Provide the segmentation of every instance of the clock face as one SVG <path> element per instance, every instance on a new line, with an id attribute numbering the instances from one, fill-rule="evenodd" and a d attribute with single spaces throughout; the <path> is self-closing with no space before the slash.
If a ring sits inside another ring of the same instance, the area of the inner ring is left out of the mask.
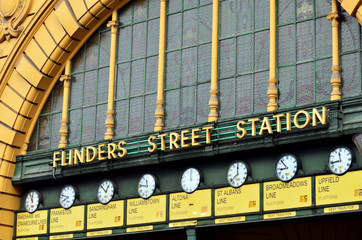
<path id="1" fill-rule="evenodd" d="M 99 184 L 97 191 L 97 198 L 100 203 L 105 204 L 109 203 L 112 199 L 116 190 L 116 186 L 114 182 L 110 180 L 106 179 Z"/>
<path id="2" fill-rule="evenodd" d="M 331 151 L 329 158 L 328 167 L 332 173 L 339 175 L 341 175 L 347 172 L 350 167 L 352 163 L 352 154 L 351 150 L 345 147 L 337 147 Z"/>
<path id="3" fill-rule="evenodd" d="M 227 174 L 227 180 L 230 186 L 237 188 L 238 187 L 242 186 L 246 180 L 248 176 L 248 168 L 246 164 L 244 162 L 240 161 L 236 161 L 232 163 L 231 164 L 228 169 Z"/>
<path id="4" fill-rule="evenodd" d="M 199 186 L 201 181 L 201 174 L 199 170 L 195 168 L 189 168 L 183 172 L 181 179 L 181 185 L 183 190 L 187 193 L 191 193 L 195 191 Z"/>
<path id="5" fill-rule="evenodd" d="M 290 181 L 296 174 L 298 170 L 298 161 L 296 157 L 294 155 L 290 154 L 283 154 L 279 159 L 276 165 L 276 174 L 280 181 Z"/>
<path id="6" fill-rule="evenodd" d="M 34 190 L 32 190 L 28 192 L 25 199 L 25 208 L 27 212 L 32 213 L 36 211 L 39 206 L 39 205 L 41 201 L 41 195 L 38 191 Z"/>
<path id="7" fill-rule="evenodd" d="M 152 196 L 152 195 L 156 189 L 157 180 L 156 179 L 152 174 L 144 174 L 139 181 L 138 186 L 138 190 L 139 196 L 145 199 L 146 199 Z"/>
<path id="8" fill-rule="evenodd" d="M 60 196 L 59 200 L 62 207 L 66 209 L 70 208 L 74 203 L 76 199 L 77 195 L 77 191 L 74 187 L 70 185 L 66 185 L 62 190 L 60 194 Z"/>

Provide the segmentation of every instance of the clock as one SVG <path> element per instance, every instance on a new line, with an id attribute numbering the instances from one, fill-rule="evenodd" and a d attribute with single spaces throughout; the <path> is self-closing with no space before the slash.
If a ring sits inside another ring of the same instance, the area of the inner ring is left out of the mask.
<path id="1" fill-rule="evenodd" d="M 158 180 L 157 179 L 154 175 L 150 174 L 144 174 L 139 181 L 138 186 L 138 191 L 139 195 L 141 198 L 146 199 L 152 196 L 152 195 L 155 191 L 158 184 Z"/>
<path id="2" fill-rule="evenodd" d="M 78 191 L 75 187 L 70 185 L 66 185 L 61 191 L 59 199 L 60 204 L 64 209 L 68 209 L 73 205 L 75 201 L 78 197 Z"/>
<path id="3" fill-rule="evenodd" d="M 201 170 L 199 170 L 195 168 L 187 168 L 183 173 L 181 179 L 181 186 L 184 191 L 189 194 L 195 191 L 199 186 L 201 182 L 202 175 L 200 171 Z"/>
<path id="4" fill-rule="evenodd" d="M 237 188 L 243 185 L 244 183 L 247 179 L 249 172 L 249 168 L 244 162 L 240 161 L 235 161 L 230 164 L 230 165 L 227 172 L 227 180 L 230 186 Z"/>
<path id="5" fill-rule="evenodd" d="M 24 206 L 26 211 L 30 213 L 31 213 L 35 212 L 38 208 L 40 204 L 42 201 L 42 197 L 41 193 L 35 190 L 30 190 L 26 195 L 25 202 Z"/>
<path id="6" fill-rule="evenodd" d="M 328 165 L 329 170 L 333 173 L 337 175 L 341 175 L 347 172 L 350 167 L 351 167 L 353 159 L 353 156 L 351 151 L 349 148 L 342 146 L 335 148 L 331 151 L 329 158 Z"/>
<path id="7" fill-rule="evenodd" d="M 299 165 L 297 157 L 292 154 L 283 154 L 278 160 L 276 166 L 276 174 L 279 180 L 286 182 L 291 180 L 296 174 L 299 168 Z"/>
<path id="8" fill-rule="evenodd" d="M 112 181 L 108 179 L 103 179 L 98 186 L 97 193 L 97 198 L 100 203 L 105 204 L 109 203 L 112 199 L 114 195 L 117 190 L 117 185 Z"/>

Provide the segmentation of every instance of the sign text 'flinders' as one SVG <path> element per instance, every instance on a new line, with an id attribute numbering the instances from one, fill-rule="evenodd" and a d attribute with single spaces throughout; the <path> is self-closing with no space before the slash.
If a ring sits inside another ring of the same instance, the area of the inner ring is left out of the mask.
<path id="1" fill-rule="evenodd" d="M 252 118 L 245 121 L 238 121 L 235 126 L 237 130 L 235 138 L 241 139 L 247 136 L 261 136 L 267 134 L 279 133 L 283 131 L 291 131 L 293 128 L 302 129 L 312 124 L 313 128 L 319 124 L 323 125 L 327 125 L 327 110 L 323 106 L 320 112 L 316 107 L 310 112 L 303 110 L 296 112 L 293 116 L 290 112 L 273 115 L 272 118 L 266 116 L 262 118 Z M 64 151 L 56 151 L 53 155 L 53 168 L 59 165 L 64 166 L 91 163 L 89 162 L 109 160 L 119 158 L 124 158 L 127 154 L 127 144 L 124 140 L 117 143 L 105 143 L 94 146 L 83 147 L 80 149 L 71 149 Z M 202 128 L 196 128 L 189 130 L 183 130 L 180 132 L 163 133 L 158 135 L 152 135 L 148 137 L 148 143 L 147 150 L 151 153 L 157 150 L 163 151 L 190 147 L 211 144 L 213 126 L 207 126 Z M 252 125 L 247 128 L 246 125 Z"/>

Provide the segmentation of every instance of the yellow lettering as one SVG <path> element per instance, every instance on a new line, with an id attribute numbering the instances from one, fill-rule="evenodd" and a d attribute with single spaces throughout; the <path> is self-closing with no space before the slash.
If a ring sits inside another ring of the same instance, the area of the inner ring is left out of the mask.
<path id="1" fill-rule="evenodd" d="M 282 131 L 281 128 L 281 120 L 280 118 L 285 116 L 285 114 L 279 114 L 277 115 L 273 115 L 273 118 L 276 118 L 276 122 L 277 132 L 281 132 Z"/>
<path id="2" fill-rule="evenodd" d="M 106 150 L 102 150 L 104 149 L 102 148 L 106 146 L 106 144 L 100 144 L 98 147 L 98 160 L 106 160 L 106 157 L 102 156 L 102 154 L 106 153 Z"/>
<path id="3" fill-rule="evenodd" d="M 68 161 L 69 165 L 73 165 L 73 151 L 71 148 L 69 151 L 69 160 Z"/>
<path id="4" fill-rule="evenodd" d="M 97 149 L 95 147 L 89 146 L 91 147 L 87 147 L 86 150 L 86 162 L 91 162 L 95 160 L 97 156 Z M 93 153 L 93 155 L 91 155 L 90 149 Z"/>
<path id="5" fill-rule="evenodd" d="M 303 111 L 299 111 L 295 114 L 294 119 L 294 124 L 297 128 L 301 129 L 304 128 L 310 124 L 311 119 L 309 113 L 307 111 L 301 110 Z M 305 123 L 302 125 L 299 124 L 298 120 L 299 120 L 298 118 L 300 114 L 304 114 L 306 119 Z"/>
<path id="6" fill-rule="evenodd" d="M 117 144 L 119 145 L 117 146 L 119 151 L 120 151 L 118 154 L 118 155 L 120 158 L 124 157 L 127 153 L 127 149 L 122 147 L 122 146 L 127 144 L 125 143 L 127 142 L 121 141 Z"/>
<path id="7" fill-rule="evenodd" d="M 81 163 L 85 163 L 85 150 L 83 147 L 80 152 L 78 149 L 75 149 L 74 152 L 74 164 L 78 164 L 78 160 Z"/>
<path id="8" fill-rule="evenodd" d="M 169 146 L 170 144 L 170 149 L 179 148 L 181 147 L 176 143 L 180 140 L 180 138 L 179 134 L 173 132 L 171 133 L 170 134 L 170 141 Z"/>
<path id="9" fill-rule="evenodd" d="M 273 133 L 272 130 L 268 117 L 264 117 L 263 120 L 259 133 L 259 135 L 263 135 L 263 131 L 266 130 L 268 130 L 268 133 L 271 134 Z"/>
<path id="10" fill-rule="evenodd" d="M 198 146 L 202 144 L 198 142 L 195 142 L 197 141 L 195 140 L 200 138 L 200 136 L 195 134 L 200 131 L 202 130 L 199 128 L 195 128 L 197 129 L 192 129 L 192 146 Z"/>
<path id="11" fill-rule="evenodd" d="M 61 165 L 64 166 L 68 166 L 69 165 L 66 161 L 66 152 L 64 151 L 62 151 Z"/>
<path id="12" fill-rule="evenodd" d="M 207 127 L 203 127 L 202 130 L 205 130 L 206 134 L 206 144 L 210 144 L 211 142 L 211 132 L 210 130 L 215 128 L 213 126 L 209 126 Z"/>
<path id="13" fill-rule="evenodd" d="M 323 125 L 327 124 L 327 118 L 326 107 L 323 107 L 322 110 L 322 116 L 321 116 L 316 108 L 313 108 L 312 115 L 313 120 L 312 123 L 313 126 L 317 126 L 317 118 L 321 123 Z"/>
<path id="14" fill-rule="evenodd" d="M 247 119 L 249 120 L 247 121 L 252 123 L 252 136 L 256 136 L 256 126 L 255 122 L 260 121 L 260 119 L 259 118 L 256 118 L 252 119 Z"/>
<path id="15" fill-rule="evenodd" d="M 152 148 L 148 147 L 148 151 L 152 153 L 153 152 L 157 149 L 157 144 L 152 141 L 153 140 L 157 139 L 156 138 L 155 136 L 151 136 L 148 138 L 148 142 L 150 146 L 151 144 Z"/>
<path id="16" fill-rule="evenodd" d="M 108 159 L 112 159 L 117 158 L 117 154 L 116 156 L 115 152 L 117 148 L 117 145 L 113 143 L 109 143 L 108 146 Z"/>
<path id="17" fill-rule="evenodd" d="M 241 134 L 239 133 L 236 134 L 238 138 L 244 138 L 246 136 L 247 132 L 242 126 L 241 128 L 241 125 L 245 125 L 247 123 L 244 121 L 239 121 L 236 126 L 237 126 L 237 129 L 241 131 Z"/>
<path id="18" fill-rule="evenodd" d="M 56 168 L 57 166 L 57 162 L 60 162 L 61 160 L 62 159 L 58 156 L 62 153 L 60 152 L 54 152 L 53 155 L 53 167 Z"/>
<path id="19" fill-rule="evenodd" d="M 189 147 L 190 145 L 184 142 L 187 140 L 189 140 L 191 139 L 184 134 L 189 133 L 191 132 L 188 130 L 184 130 L 182 131 L 181 132 L 181 147 Z"/>
<path id="20" fill-rule="evenodd" d="M 291 131 L 291 114 L 290 113 L 286 113 L 286 125 L 287 131 Z"/>
<path id="21" fill-rule="evenodd" d="M 163 152 L 166 148 L 166 143 L 165 145 L 166 140 L 165 142 L 165 137 L 169 135 L 166 133 L 165 134 L 161 134 L 157 136 L 161 139 L 161 149 Z"/>

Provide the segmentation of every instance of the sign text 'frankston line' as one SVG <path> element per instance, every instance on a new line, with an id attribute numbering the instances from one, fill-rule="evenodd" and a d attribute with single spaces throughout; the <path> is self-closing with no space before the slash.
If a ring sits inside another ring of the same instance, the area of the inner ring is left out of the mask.
<path id="1" fill-rule="evenodd" d="M 256 118 L 249 119 L 246 121 L 240 121 L 236 123 L 237 132 L 236 137 L 241 139 L 248 135 L 254 136 L 267 134 L 273 134 L 274 132 L 291 131 L 292 126 L 301 129 L 305 128 L 310 125 L 311 122 L 314 127 L 319 124 L 323 125 L 327 125 L 327 111 L 325 107 L 322 107 L 321 113 L 315 108 L 313 108 L 311 114 L 308 111 L 302 110 L 295 113 L 294 118 L 290 112 L 273 115 L 272 117 L 275 122 L 273 128 L 268 116 L 262 119 Z M 127 154 L 126 141 L 119 141 L 118 144 L 114 143 L 106 143 L 100 144 L 96 147 L 92 146 L 84 147 L 80 149 L 71 149 L 64 151 L 56 151 L 53 155 L 53 167 L 57 167 L 59 165 L 64 166 L 91 163 L 90 162 L 107 160 L 125 157 Z M 148 137 L 148 141 L 149 147 L 146 149 L 151 153 L 157 150 L 165 151 L 167 149 L 175 149 L 211 144 L 211 130 L 215 128 L 212 126 L 207 126 L 202 128 L 196 128 L 189 130 L 183 130 L 179 133 L 175 132 L 167 133 L 163 133 L 156 136 L 152 135 Z M 201 132 L 205 132 L 205 141 L 201 142 Z M 251 128 L 247 129 L 243 126 L 251 122 Z M 285 128 L 282 128 L 282 123 L 285 124 Z"/>

